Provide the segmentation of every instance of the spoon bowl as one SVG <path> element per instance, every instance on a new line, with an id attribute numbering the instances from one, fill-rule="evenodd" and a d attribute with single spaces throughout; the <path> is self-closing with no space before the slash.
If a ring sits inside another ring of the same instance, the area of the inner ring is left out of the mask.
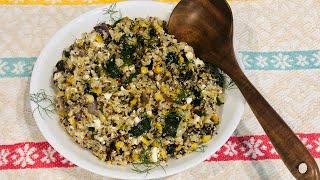
<path id="1" fill-rule="evenodd" d="M 299 139 L 285 122 L 251 83 L 240 68 L 235 56 L 233 48 L 233 20 L 231 8 L 225 0 L 181 0 L 175 8 L 172 13 L 169 20 L 168 27 L 169 33 L 174 35 L 180 41 L 186 42 L 193 47 L 198 57 L 207 62 L 215 65 L 225 72 L 236 84 L 245 98 L 260 124 L 268 136 L 273 145 L 292 175 L 298 179 L 306 179 L 319 180 L 320 176 L 319 169 L 313 157 Z"/>

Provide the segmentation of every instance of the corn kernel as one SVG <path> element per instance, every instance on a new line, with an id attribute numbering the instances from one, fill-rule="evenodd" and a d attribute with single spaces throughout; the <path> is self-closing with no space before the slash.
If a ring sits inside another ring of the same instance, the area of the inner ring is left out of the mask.
<path id="1" fill-rule="evenodd" d="M 103 43 L 103 39 L 100 34 L 96 34 L 95 40 L 100 43 Z"/>
<path id="2" fill-rule="evenodd" d="M 153 72 L 154 70 L 154 73 L 159 74 L 161 74 L 163 70 L 164 69 L 160 66 L 158 65 L 154 68 Z"/>
<path id="3" fill-rule="evenodd" d="M 160 147 L 160 145 L 158 141 L 156 139 L 154 142 L 153 140 L 152 146 L 155 147 Z"/>
<path id="4" fill-rule="evenodd" d="M 76 121 L 73 115 L 72 117 L 68 118 L 68 120 L 72 127 L 76 128 Z"/>
<path id="5" fill-rule="evenodd" d="M 101 113 L 99 113 L 99 118 L 102 122 L 106 122 L 106 117 Z"/>
<path id="6" fill-rule="evenodd" d="M 150 145 L 150 143 L 146 138 L 142 137 L 141 139 L 142 143 L 148 146 Z"/>
<path id="7" fill-rule="evenodd" d="M 83 46 L 84 42 L 84 39 L 77 39 L 76 42 L 77 45 Z"/>
<path id="8" fill-rule="evenodd" d="M 139 154 L 135 153 L 133 153 L 132 158 L 134 162 L 136 162 L 140 161 L 140 157 Z"/>
<path id="9" fill-rule="evenodd" d="M 171 77 L 171 72 L 170 71 L 166 71 L 165 74 L 166 77 Z"/>
<path id="10" fill-rule="evenodd" d="M 130 107 L 134 107 L 137 103 L 138 99 L 136 98 L 135 98 L 131 100 L 130 103 Z"/>
<path id="11" fill-rule="evenodd" d="M 123 149 L 124 143 L 125 142 L 119 141 L 117 142 L 116 142 L 115 146 L 117 150 L 120 150 L 122 147 Z"/>
<path id="12" fill-rule="evenodd" d="M 72 84 L 73 84 L 73 83 L 75 79 L 73 75 L 71 76 L 69 76 L 66 80 L 67 83 Z"/>
<path id="13" fill-rule="evenodd" d="M 71 98 L 74 93 L 75 91 L 76 93 L 76 89 L 71 87 L 67 87 L 69 88 L 66 88 L 65 93 L 65 97 L 67 100 L 71 99 Z"/>
<path id="14" fill-rule="evenodd" d="M 61 97 L 65 95 L 64 94 L 62 91 L 58 91 L 56 94 L 57 97 Z"/>
<path id="15" fill-rule="evenodd" d="M 181 145 L 180 145 L 174 150 L 179 151 L 184 147 Z"/>
<path id="16" fill-rule="evenodd" d="M 211 120 L 215 123 L 213 124 L 218 124 L 219 122 L 219 116 L 217 114 L 214 114 L 211 116 Z"/>
<path id="17" fill-rule="evenodd" d="M 156 92 L 158 93 L 155 93 L 154 97 L 156 101 L 162 101 L 164 99 L 161 93 L 160 92 Z"/>
<path id="18" fill-rule="evenodd" d="M 167 154 L 166 150 L 162 149 L 160 151 L 160 157 L 163 159 L 167 159 Z"/>
<path id="19" fill-rule="evenodd" d="M 90 94 L 86 94 L 85 97 L 86 97 L 86 101 L 90 104 L 94 102 L 94 97 Z"/>
<path id="20" fill-rule="evenodd" d="M 157 122 L 155 125 L 155 127 L 159 130 L 157 131 L 162 132 L 163 127 L 162 126 L 160 122 Z"/>
<path id="21" fill-rule="evenodd" d="M 205 143 L 206 143 L 211 140 L 211 136 L 209 135 L 204 135 L 202 138 L 202 142 Z"/>
<path id="22" fill-rule="evenodd" d="M 198 144 L 196 143 L 191 143 L 190 147 L 192 150 L 196 150 L 198 148 Z"/>
<path id="23" fill-rule="evenodd" d="M 187 105 L 186 109 L 190 110 L 194 107 L 190 104 L 187 104 Z"/>
<path id="24" fill-rule="evenodd" d="M 97 88 L 93 88 L 92 91 L 93 92 L 97 94 L 101 94 L 102 92 L 102 87 L 95 87 Z"/>
<path id="25" fill-rule="evenodd" d="M 162 93 L 166 93 L 165 94 L 169 92 L 169 88 L 168 85 L 164 85 L 160 87 L 160 90 Z"/>
<path id="26" fill-rule="evenodd" d="M 183 64 L 184 63 L 184 59 L 181 54 L 180 56 L 179 54 L 179 58 L 178 62 L 179 64 Z"/>
<path id="27" fill-rule="evenodd" d="M 148 72 L 148 68 L 143 66 L 142 68 L 141 66 L 141 74 L 147 74 Z"/>

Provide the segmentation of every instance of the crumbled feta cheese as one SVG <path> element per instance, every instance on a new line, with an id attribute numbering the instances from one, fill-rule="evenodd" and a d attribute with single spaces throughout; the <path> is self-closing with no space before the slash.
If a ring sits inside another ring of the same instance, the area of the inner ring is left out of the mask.
<path id="1" fill-rule="evenodd" d="M 187 105 L 188 103 L 189 105 L 192 101 L 192 98 L 190 97 L 186 98 Z"/>
<path id="2" fill-rule="evenodd" d="M 197 124 L 195 123 L 199 122 L 200 118 L 199 116 L 195 114 L 194 117 L 194 124 Z"/>
<path id="3" fill-rule="evenodd" d="M 187 59 L 190 60 L 194 59 L 195 55 L 194 57 L 194 53 L 190 52 L 187 52 L 186 55 Z"/>
<path id="4" fill-rule="evenodd" d="M 116 59 L 115 60 L 115 64 L 119 67 L 123 65 L 123 60 L 119 58 L 118 58 Z"/>
<path id="5" fill-rule="evenodd" d="M 60 79 L 62 76 L 63 75 L 59 72 L 58 72 L 54 74 L 54 78 L 52 79 L 56 80 Z"/>
<path id="6" fill-rule="evenodd" d="M 157 162 L 158 161 L 158 157 L 159 149 L 156 147 L 152 147 L 151 150 L 151 161 L 153 162 Z"/>
<path id="7" fill-rule="evenodd" d="M 196 66 L 200 65 L 200 66 L 204 65 L 204 62 L 198 58 L 196 59 L 195 60 L 195 64 Z"/>
<path id="8" fill-rule="evenodd" d="M 104 142 L 104 138 L 100 136 L 99 138 L 99 136 L 95 138 L 100 142 Z"/>
<path id="9" fill-rule="evenodd" d="M 110 93 L 105 93 L 104 96 L 106 100 L 109 100 L 111 98 L 112 94 Z"/>
<path id="10" fill-rule="evenodd" d="M 120 88 L 121 91 L 126 91 L 126 90 L 122 85 Z"/>
<path id="11" fill-rule="evenodd" d="M 138 139 L 137 138 L 133 138 L 131 142 L 133 145 L 137 145 L 138 143 Z"/>
<path id="12" fill-rule="evenodd" d="M 105 46 L 105 44 L 100 42 L 93 42 L 93 46 L 95 46 L 101 48 Z"/>
<path id="13" fill-rule="evenodd" d="M 150 116 L 152 116 L 152 111 L 148 110 L 150 111 L 147 111 L 147 115 Z"/>
<path id="14" fill-rule="evenodd" d="M 99 119 L 95 119 L 93 120 L 94 124 L 93 125 L 96 129 L 100 129 L 101 127 L 101 121 Z"/>
<path id="15" fill-rule="evenodd" d="M 141 120 L 139 117 L 135 117 L 134 120 L 134 121 L 137 125 Z"/>
<path id="16" fill-rule="evenodd" d="M 184 48 L 184 51 L 187 52 L 192 52 L 193 50 L 191 46 L 186 45 Z"/>
<path id="17" fill-rule="evenodd" d="M 87 74 L 83 76 L 84 81 L 85 80 L 87 80 L 91 77 Z"/>

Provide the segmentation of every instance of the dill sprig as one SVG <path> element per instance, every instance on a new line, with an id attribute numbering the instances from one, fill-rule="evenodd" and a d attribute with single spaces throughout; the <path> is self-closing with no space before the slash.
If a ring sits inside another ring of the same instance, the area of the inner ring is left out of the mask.
<path id="1" fill-rule="evenodd" d="M 226 75 L 225 76 L 225 88 L 228 90 L 236 89 L 237 87 L 235 83 L 231 78 Z"/>
<path id="2" fill-rule="evenodd" d="M 201 145 L 194 151 L 197 152 L 201 152 L 201 153 L 205 152 L 205 150 L 207 147 L 207 145 L 203 145 L 205 144 Z"/>
<path id="3" fill-rule="evenodd" d="M 122 14 L 121 11 L 120 11 L 116 9 L 117 3 L 113 3 L 103 11 L 105 11 L 104 15 L 105 14 L 110 16 L 109 17 L 112 23 L 114 23 L 118 20 L 122 18 Z"/>
<path id="4" fill-rule="evenodd" d="M 143 150 L 140 156 L 140 162 L 138 163 L 134 163 L 132 164 L 133 166 L 132 170 L 140 174 L 146 174 L 146 177 L 150 172 L 151 170 L 157 167 L 161 167 L 166 174 L 166 171 L 162 164 L 159 162 L 154 162 L 150 161 L 148 157 L 148 153 L 147 150 Z"/>
<path id="5" fill-rule="evenodd" d="M 53 99 L 53 97 L 47 94 L 44 89 L 40 89 L 38 92 L 30 94 L 30 98 L 31 102 L 35 103 L 36 104 L 36 108 L 32 110 L 32 114 L 33 113 L 36 111 L 38 111 L 41 117 L 43 118 L 43 113 L 49 117 L 51 118 L 50 114 L 54 113 L 55 109 L 54 103 L 52 99 Z"/>

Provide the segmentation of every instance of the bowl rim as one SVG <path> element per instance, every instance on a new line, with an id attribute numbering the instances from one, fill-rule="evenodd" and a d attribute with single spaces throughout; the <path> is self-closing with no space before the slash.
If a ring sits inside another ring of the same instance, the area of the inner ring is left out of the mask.
<path id="1" fill-rule="evenodd" d="M 211 155 L 215 152 L 227 141 L 234 131 L 239 123 L 242 115 L 243 115 L 243 106 L 239 110 L 240 116 L 235 123 L 230 125 L 229 128 L 230 130 L 225 132 L 219 139 L 215 139 L 214 143 L 217 147 L 213 153 L 209 148 L 191 163 L 185 164 L 178 166 L 172 172 L 172 170 L 168 172 L 159 174 L 157 176 L 152 174 L 148 176 L 141 175 L 139 174 L 133 177 L 126 174 L 122 173 L 111 172 L 107 170 L 103 171 L 99 170 L 98 165 L 94 166 L 86 166 L 86 161 L 78 157 L 78 155 L 73 153 L 61 145 L 58 140 L 57 140 L 46 131 L 45 124 L 44 120 L 40 120 L 39 115 L 33 113 L 33 116 L 40 131 L 45 138 L 48 142 L 56 151 L 76 165 L 91 172 L 101 175 L 113 178 L 131 179 L 146 178 L 150 179 L 166 177 L 183 171 L 195 166 L 204 161 L 207 157 Z M 88 16 L 104 9 L 114 3 L 107 3 L 106 6 L 95 8 L 89 11 L 78 16 L 59 29 L 50 39 L 42 50 L 35 63 L 31 76 L 30 85 L 30 89 L 29 93 L 35 92 L 37 85 L 36 79 L 34 75 L 41 67 L 38 62 L 43 60 L 43 56 L 45 56 L 45 53 L 50 50 L 49 47 L 54 44 L 55 39 L 60 36 L 71 26 L 78 21 Z M 133 0 L 135 1 L 125 1 L 117 2 L 118 5 L 124 5 L 128 6 L 140 3 L 147 6 L 152 5 L 172 5 L 177 3 L 158 2 L 154 1 Z M 33 109 L 35 108 L 34 104 L 30 100 L 31 108 Z M 107 175 L 106 171 L 109 173 Z M 243 104 L 244 106 L 244 99 Z"/>

